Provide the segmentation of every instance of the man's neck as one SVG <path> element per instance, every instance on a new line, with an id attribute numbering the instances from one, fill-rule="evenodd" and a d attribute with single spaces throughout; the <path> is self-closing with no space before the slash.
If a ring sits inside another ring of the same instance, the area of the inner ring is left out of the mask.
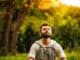
<path id="1" fill-rule="evenodd" d="M 42 44 L 47 45 L 49 44 L 51 39 L 49 38 L 42 38 Z"/>

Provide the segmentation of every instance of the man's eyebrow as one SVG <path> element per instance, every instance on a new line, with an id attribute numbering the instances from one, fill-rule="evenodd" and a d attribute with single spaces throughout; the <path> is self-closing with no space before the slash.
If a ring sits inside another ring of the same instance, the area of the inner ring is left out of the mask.
<path id="1" fill-rule="evenodd" d="M 51 29 L 49 28 L 42 28 L 45 29 Z"/>

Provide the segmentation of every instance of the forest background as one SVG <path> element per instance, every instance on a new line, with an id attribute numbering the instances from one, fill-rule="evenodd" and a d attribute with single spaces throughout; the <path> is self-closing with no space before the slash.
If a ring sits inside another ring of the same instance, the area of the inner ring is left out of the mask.
<path id="1" fill-rule="evenodd" d="M 72 51 L 72 56 L 74 53 L 74 56 L 76 52 L 80 53 L 79 50 L 80 50 L 80 12 L 79 14 L 80 10 L 80 7 L 74 6 L 69 6 L 61 3 L 60 0 L 0 0 L 0 56 L 6 56 L 10 54 L 11 55 L 16 55 L 16 53 L 28 53 L 30 48 L 32 44 L 33 43 L 40 38 L 39 31 L 40 25 L 44 23 L 49 23 L 52 28 L 53 33 L 52 35 L 52 39 L 56 40 L 57 42 L 61 44 L 63 48 L 66 52 L 71 53 Z M 78 57 L 80 57 L 80 55 L 80 54 L 78 54 L 75 56 L 79 55 Z M 72 57 L 69 58 L 75 59 Z M 79 60 L 80 58 L 78 58 Z"/>

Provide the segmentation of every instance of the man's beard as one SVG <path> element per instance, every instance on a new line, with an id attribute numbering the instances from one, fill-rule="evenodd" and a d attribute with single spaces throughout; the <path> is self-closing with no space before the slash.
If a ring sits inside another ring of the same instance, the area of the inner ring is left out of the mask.
<path id="1" fill-rule="evenodd" d="M 44 38 L 50 38 L 52 36 L 47 34 L 42 34 L 41 37 Z"/>

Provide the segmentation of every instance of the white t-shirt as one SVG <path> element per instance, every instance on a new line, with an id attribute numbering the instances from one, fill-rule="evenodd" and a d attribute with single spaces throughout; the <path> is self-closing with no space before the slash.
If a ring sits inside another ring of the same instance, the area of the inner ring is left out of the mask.
<path id="1" fill-rule="evenodd" d="M 43 45 L 41 41 L 42 40 L 39 40 L 37 41 L 34 43 L 32 45 L 29 52 L 28 57 L 31 57 L 35 59 L 36 53 L 36 52 L 40 47 L 36 42 L 37 42 L 43 47 L 48 47 L 52 45 L 53 45 L 54 48 L 57 56 L 61 58 L 63 57 L 67 57 L 66 56 L 63 49 L 62 48 L 55 40 L 50 40 L 50 44 L 48 45 Z"/>

